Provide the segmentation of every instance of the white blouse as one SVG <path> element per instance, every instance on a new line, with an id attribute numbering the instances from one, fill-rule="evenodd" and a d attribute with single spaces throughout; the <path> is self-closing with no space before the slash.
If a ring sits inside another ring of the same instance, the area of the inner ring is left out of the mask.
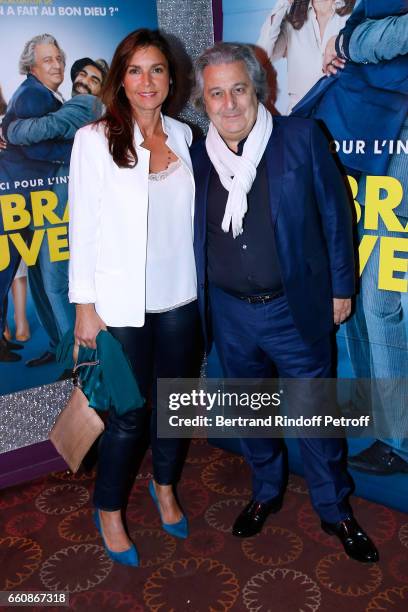
<path id="1" fill-rule="evenodd" d="M 149 175 L 146 275 L 146 312 L 163 312 L 183 305 L 196 299 L 197 295 L 197 286 L 193 244 L 193 238 L 191 218 L 191 199 L 194 195 L 192 182 L 187 170 L 179 159 L 169 165 L 168 169 L 158 173 Z"/>
<path id="2" fill-rule="evenodd" d="M 324 52 L 328 41 L 331 37 L 337 35 L 344 26 L 350 15 L 340 16 L 334 10 L 325 28 L 323 38 L 321 36 L 316 14 L 311 1 L 309 2 L 307 19 L 301 29 L 296 30 L 285 18 L 292 4 L 287 0 L 277 0 L 276 4 L 265 20 L 261 30 L 257 45 L 263 48 L 272 62 L 284 57 L 287 59 L 289 104 L 288 115 L 297 103 L 323 75 L 322 68 Z"/>

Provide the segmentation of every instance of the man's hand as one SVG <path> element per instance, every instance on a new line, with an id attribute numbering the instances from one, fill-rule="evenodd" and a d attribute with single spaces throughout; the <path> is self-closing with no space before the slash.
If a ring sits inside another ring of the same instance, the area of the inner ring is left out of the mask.
<path id="1" fill-rule="evenodd" d="M 349 316 L 351 312 L 351 298 L 333 298 L 333 302 L 334 324 L 339 325 L 345 321 Z"/>
<path id="2" fill-rule="evenodd" d="M 338 57 L 336 51 L 335 46 L 336 36 L 332 36 L 328 41 L 325 50 L 324 54 L 322 70 L 326 76 L 328 76 L 336 74 L 338 69 L 343 69 L 346 62 L 342 59 Z"/>

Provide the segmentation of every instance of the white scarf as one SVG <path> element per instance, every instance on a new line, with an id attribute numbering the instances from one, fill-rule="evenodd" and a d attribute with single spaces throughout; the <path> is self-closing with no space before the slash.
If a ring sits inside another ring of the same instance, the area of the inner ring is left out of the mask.
<path id="1" fill-rule="evenodd" d="M 228 232 L 231 224 L 234 239 L 243 232 L 243 220 L 248 208 L 247 201 L 247 195 L 251 188 L 256 176 L 256 169 L 263 155 L 272 132 L 272 116 L 263 104 L 259 103 L 256 121 L 244 145 L 242 155 L 237 155 L 230 150 L 219 134 L 212 122 L 210 124 L 206 140 L 206 149 L 210 159 L 218 174 L 222 184 L 229 193 L 222 224 L 223 231 Z"/>

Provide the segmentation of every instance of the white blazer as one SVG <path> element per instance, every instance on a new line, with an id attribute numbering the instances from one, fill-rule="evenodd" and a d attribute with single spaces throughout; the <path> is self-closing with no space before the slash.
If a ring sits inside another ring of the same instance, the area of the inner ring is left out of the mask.
<path id="1" fill-rule="evenodd" d="M 118 168 L 110 154 L 103 124 L 85 126 L 77 131 L 71 157 L 69 188 L 70 221 L 69 228 L 70 250 L 69 273 L 69 301 L 76 303 L 94 303 L 97 313 L 108 326 L 120 327 L 127 326 L 141 327 L 144 323 L 145 313 L 145 279 L 147 236 L 149 151 L 141 146 L 143 137 L 137 124 L 135 124 L 135 140 L 138 162 L 134 168 Z M 166 143 L 187 169 L 193 185 L 191 205 L 191 219 L 193 228 L 194 204 L 194 181 L 189 150 L 193 135 L 187 125 L 166 116 L 162 116 L 163 129 L 168 138 Z"/>

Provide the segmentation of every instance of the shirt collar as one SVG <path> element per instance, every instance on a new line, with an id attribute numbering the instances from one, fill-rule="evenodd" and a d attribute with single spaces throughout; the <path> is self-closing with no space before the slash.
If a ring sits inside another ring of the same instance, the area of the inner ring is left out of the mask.
<path id="1" fill-rule="evenodd" d="M 238 149 L 236 153 L 237 155 L 241 156 L 243 152 L 243 148 L 247 140 L 248 136 L 246 137 L 238 143 Z"/>
<path id="2" fill-rule="evenodd" d="M 57 100 L 64 104 L 65 100 L 62 94 L 59 90 L 55 91 L 48 87 L 33 74 L 31 72 L 27 74 L 27 78 L 29 78 L 33 79 L 39 83 L 45 88 L 51 92 Z"/>
<path id="3" fill-rule="evenodd" d="M 57 100 L 64 104 L 65 100 L 62 94 L 59 90 L 56 91 L 52 90 L 46 86 L 51 92 Z"/>
<path id="4" fill-rule="evenodd" d="M 314 11 L 313 7 L 312 0 L 309 0 L 308 8 L 308 12 L 313 9 Z M 332 14 L 335 14 L 336 10 L 335 6 L 333 4 L 332 6 Z"/>

